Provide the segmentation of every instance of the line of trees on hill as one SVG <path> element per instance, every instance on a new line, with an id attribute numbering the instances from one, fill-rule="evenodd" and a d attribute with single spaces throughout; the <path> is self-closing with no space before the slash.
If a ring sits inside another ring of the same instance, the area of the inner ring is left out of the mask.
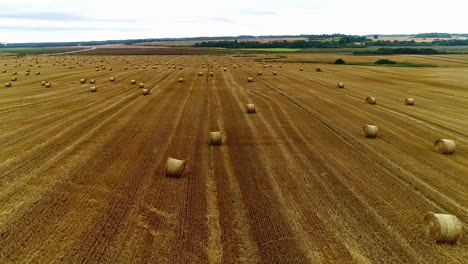
<path id="1" fill-rule="evenodd" d="M 417 34 L 413 37 L 416 38 L 451 38 L 452 36 L 451 34 L 447 33 L 437 33 L 433 32 L 435 33 L 423 33 Z"/>
<path id="2" fill-rule="evenodd" d="M 193 46 L 198 47 L 211 47 L 234 48 L 347 48 L 351 47 L 356 48 L 362 48 L 374 46 L 380 47 L 409 46 L 427 47 L 434 46 L 468 46 L 468 40 L 455 39 L 445 40 L 435 40 L 431 42 L 417 42 L 413 40 L 409 41 L 402 41 L 378 40 L 374 41 L 365 37 L 355 36 L 347 36 L 341 38 L 338 40 L 325 41 L 311 40 L 281 41 L 262 43 L 257 41 L 241 42 L 236 40 L 232 41 L 209 41 L 197 43 Z"/>
<path id="3" fill-rule="evenodd" d="M 350 47 L 354 47 L 358 48 L 364 46 L 351 43 L 342 43 L 339 41 L 326 41 L 310 40 L 280 41 L 270 42 L 264 43 L 256 41 L 242 42 L 235 40 L 233 41 L 212 41 L 196 43 L 194 46 L 197 47 L 211 47 L 234 48 L 292 48 L 331 48 Z"/>

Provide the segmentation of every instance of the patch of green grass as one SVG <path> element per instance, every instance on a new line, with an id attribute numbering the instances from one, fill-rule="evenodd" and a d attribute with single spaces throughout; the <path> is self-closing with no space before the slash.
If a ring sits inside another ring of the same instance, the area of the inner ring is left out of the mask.
<path id="1" fill-rule="evenodd" d="M 85 49 L 83 48 L 0 48 L 0 52 L 4 52 L 13 53 L 19 55 L 31 55 L 35 54 L 54 53 L 58 53 L 72 51 Z"/>

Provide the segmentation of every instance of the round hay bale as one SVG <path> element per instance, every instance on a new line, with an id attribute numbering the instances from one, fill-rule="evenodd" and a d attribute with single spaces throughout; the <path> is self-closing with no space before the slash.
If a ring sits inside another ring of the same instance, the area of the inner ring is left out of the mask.
<path id="1" fill-rule="evenodd" d="M 322 72 L 321 68 L 316 68 L 316 72 Z"/>
<path id="2" fill-rule="evenodd" d="M 12 75 L 17 75 L 17 72 L 13 72 Z"/>
<path id="3" fill-rule="evenodd" d="M 340 83 L 342 82 L 338 83 L 337 82 L 337 87 L 340 88 L 344 88 L 344 83 Z"/>
<path id="4" fill-rule="evenodd" d="M 203 76 L 203 72 L 199 72 L 198 75 L 199 76 Z"/>
<path id="5" fill-rule="evenodd" d="M 96 81 L 93 79 L 91 79 L 90 82 L 90 84 L 95 84 Z"/>
<path id="6" fill-rule="evenodd" d="M 144 83 L 139 83 L 139 88 L 144 88 L 145 87 Z"/>
<path id="7" fill-rule="evenodd" d="M 6 73 L 6 70 L 2 70 L 2 73 Z"/>
<path id="8" fill-rule="evenodd" d="M 82 84 L 86 82 L 86 79 L 80 79 L 80 83 L 82 83 Z"/>
<path id="9" fill-rule="evenodd" d="M 223 72 L 224 70 L 226 73 L 227 69 L 228 68 L 223 68 Z"/>
<path id="10" fill-rule="evenodd" d="M 136 66 L 135 65 L 135 69 L 138 69 L 140 67 Z"/>
<path id="11" fill-rule="evenodd" d="M 124 67 L 124 70 L 128 70 L 128 67 Z"/>
<path id="12" fill-rule="evenodd" d="M 5 85 L 5 87 L 11 87 L 12 83 L 11 85 L 11 82 L 6 82 Z"/>
<path id="13" fill-rule="evenodd" d="M 167 160 L 165 170 L 165 175 L 169 177 L 181 177 L 185 168 L 185 160 L 180 160 L 169 157 Z"/>
<path id="14" fill-rule="evenodd" d="M 184 79 L 183 78 L 179 78 L 178 81 L 179 83 L 183 83 L 184 81 Z"/>
<path id="15" fill-rule="evenodd" d="M 273 71 L 273 75 L 277 75 L 277 72 L 275 71 Z"/>
<path id="16" fill-rule="evenodd" d="M 13 77 L 12 76 L 11 81 L 17 81 L 17 77 Z"/>
<path id="17" fill-rule="evenodd" d="M 97 91 L 97 87 L 96 86 L 92 86 L 90 89 L 90 92 L 96 92 Z"/>
<path id="18" fill-rule="evenodd" d="M 261 71 L 257 71 L 259 72 L 257 73 L 259 76 L 263 74 L 262 73 Z"/>
<path id="19" fill-rule="evenodd" d="M 365 103 L 370 104 L 376 104 L 376 100 L 375 97 L 368 97 L 365 99 Z"/>
<path id="20" fill-rule="evenodd" d="M 50 88 L 51 86 L 52 85 L 48 82 L 46 82 L 44 86 L 47 88 Z"/>
<path id="21" fill-rule="evenodd" d="M 48 82 L 46 81 L 42 81 L 41 84 L 42 86 L 46 86 L 44 85 Z"/>
<path id="22" fill-rule="evenodd" d="M 454 152 L 455 152 L 456 147 L 456 143 L 452 140 L 448 139 L 439 139 L 435 141 L 433 147 L 434 151 L 444 154 L 451 154 Z"/>
<path id="23" fill-rule="evenodd" d="M 280 68 L 284 67 L 282 66 L 284 65 L 279 65 Z"/>
<path id="24" fill-rule="evenodd" d="M 405 104 L 408 105 L 414 105 L 414 98 L 406 98 L 405 100 Z"/>
<path id="25" fill-rule="evenodd" d="M 95 68 L 95 71 L 99 71 L 99 68 Z"/>
<path id="26" fill-rule="evenodd" d="M 183 70 L 183 67 L 181 66 L 180 65 L 179 70 Z"/>
<path id="27" fill-rule="evenodd" d="M 115 77 L 110 77 L 110 81 L 112 82 L 115 81 Z"/>
<path id="28" fill-rule="evenodd" d="M 114 69 L 110 68 L 107 70 L 111 71 Z"/>
<path id="29" fill-rule="evenodd" d="M 136 80 L 131 80 L 131 84 L 134 84 L 132 85 L 136 84 Z"/>
<path id="30" fill-rule="evenodd" d="M 210 132 L 210 144 L 216 146 L 220 145 L 222 144 L 222 140 L 221 133 L 220 131 L 215 131 L 217 132 Z"/>
<path id="31" fill-rule="evenodd" d="M 247 80 L 249 82 L 253 82 L 253 78 L 252 77 L 248 77 Z"/>
<path id="32" fill-rule="evenodd" d="M 212 77 L 214 76 L 214 73 L 213 72 L 209 72 L 209 76 Z"/>
<path id="33" fill-rule="evenodd" d="M 437 242 L 456 243 L 460 237 L 462 233 L 463 228 L 462 224 L 459 220 L 455 215 L 447 214 L 438 214 L 430 212 L 425 215 L 423 219 L 428 237 Z"/>
<path id="34" fill-rule="evenodd" d="M 142 90 L 143 95 L 149 95 L 150 94 L 150 90 L 145 88 L 145 89 Z"/>
<path id="35" fill-rule="evenodd" d="M 253 104 L 247 104 L 247 113 L 256 113 L 255 105 Z"/>
<path id="36" fill-rule="evenodd" d="M 263 68 L 266 68 L 266 65 L 263 65 Z"/>
<path id="37" fill-rule="evenodd" d="M 40 72 L 37 72 L 34 74 L 39 75 L 40 75 Z"/>
<path id="38" fill-rule="evenodd" d="M 378 127 L 373 125 L 368 125 L 366 124 L 363 128 L 364 134 L 366 138 L 376 138 L 378 133 Z"/>
<path id="39" fill-rule="evenodd" d="M 301 68 L 300 67 L 300 71 L 303 71 L 305 69 Z"/>
<path id="40" fill-rule="evenodd" d="M 152 66 L 152 69 L 157 69 L 157 67 L 156 66 Z"/>

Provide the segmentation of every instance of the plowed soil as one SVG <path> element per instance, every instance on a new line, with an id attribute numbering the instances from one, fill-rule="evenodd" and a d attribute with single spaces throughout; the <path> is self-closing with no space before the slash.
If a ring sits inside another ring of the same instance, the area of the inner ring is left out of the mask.
<path id="1" fill-rule="evenodd" d="M 22 59 L 0 59 L 0 98 L 0 263 L 468 263 L 468 211 L 468 70 L 466 56 L 439 58 L 452 61 L 451 67 L 423 68 L 318 65 L 314 64 L 274 63 L 263 65 L 252 58 L 223 56 L 65 56 L 61 57 L 26 57 Z M 465 235 L 455 244 L 437 244 L 425 235 L 422 218 L 429 211 L 456 215 L 464 225 Z M 186 160 L 186 169 L 180 178 L 164 177 L 165 163 L 168 157 Z M 441 138 L 453 139 L 457 145 L 456 152 L 448 156 L 432 151 L 433 141 Z M 378 138 L 365 138 L 361 128 L 366 124 L 378 125 Z M 223 138 L 222 146 L 209 146 L 209 131 L 221 131 Z M 131 79 L 144 83 L 151 93 L 144 97 L 138 86 L 129 84 Z M 246 112 L 246 103 L 255 103 L 257 112 L 251 115 Z M 366 96 L 376 96 L 377 105 L 364 104 Z M 3 87 L 11 79 L 13 70 L 19 74 L 11 87 Z M 96 79 L 97 92 L 90 93 L 90 79 Z M 403 104 L 406 97 L 414 97 L 414 107 Z M 49 89 L 40 84 L 44 79 L 52 83 Z M 437 62 L 428 57 L 420 56 L 417 60 Z M 345 89 L 336 88 L 336 82 L 344 82 Z M 215 76 L 208 75 L 210 65 Z"/>

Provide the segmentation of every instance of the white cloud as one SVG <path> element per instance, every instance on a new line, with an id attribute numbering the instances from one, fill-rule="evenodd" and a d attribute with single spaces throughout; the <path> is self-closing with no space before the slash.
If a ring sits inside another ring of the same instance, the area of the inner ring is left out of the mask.
<path id="1" fill-rule="evenodd" d="M 442 3 L 433 4 L 429 1 L 413 0 L 374 1 L 376 0 L 302 0 L 281 0 L 277 1 L 265 0 L 241 0 L 224 3 L 218 0 L 183 1 L 179 0 L 163 1 L 138 0 L 122 1 L 71 0 L 67 1 L 45 0 L 0 0 L 0 42 L 39 42 L 143 38 L 250 35 L 313 34 L 335 33 L 356 34 L 370 34 L 375 33 L 390 34 L 394 33 L 451 32 L 466 33 L 464 14 L 468 8 L 468 0 L 447 0 Z"/>

